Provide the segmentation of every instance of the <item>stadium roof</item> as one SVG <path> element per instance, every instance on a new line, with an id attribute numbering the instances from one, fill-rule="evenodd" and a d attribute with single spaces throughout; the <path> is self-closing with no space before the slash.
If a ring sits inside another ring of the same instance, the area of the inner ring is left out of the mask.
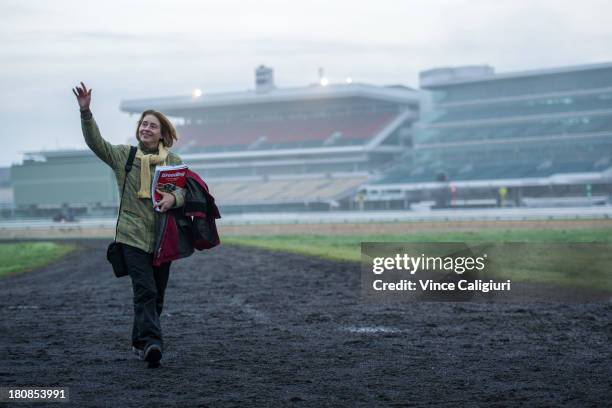
<path id="1" fill-rule="evenodd" d="M 234 92 L 204 94 L 198 97 L 191 95 L 127 100 L 121 101 L 120 108 L 123 112 L 134 113 L 139 113 L 147 109 L 155 109 L 167 111 L 175 111 L 189 109 L 268 103 L 342 98 L 353 97 L 362 97 L 378 99 L 400 103 L 418 103 L 419 92 L 411 88 L 394 85 L 389 87 L 358 83 L 350 84 L 333 84 L 322 86 L 318 84 L 302 87 L 275 89 L 264 92 L 257 92 L 253 90 Z"/>
<path id="2" fill-rule="evenodd" d="M 612 68 L 612 62 L 605 62 L 607 63 L 586 64 L 542 69 L 519 71 L 504 73 L 497 73 L 486 75 L 444 80 L 444 79 L 427 81 L 429 83 L 420 85 L 423 88 L 432 88 L 464 84 L 499 80 L 558 74 L 592 70 L 607 69 Z M 429 73 L 433 74 L 437 71 L 459 69 L 463 67 L 448 67 L 446 68 L 436 68 L 420 72 L 425 76 Z"/>

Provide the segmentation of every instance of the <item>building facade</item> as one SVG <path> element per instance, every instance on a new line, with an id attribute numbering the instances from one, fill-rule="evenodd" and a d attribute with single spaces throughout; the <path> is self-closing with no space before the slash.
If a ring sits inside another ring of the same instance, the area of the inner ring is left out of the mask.
<path id="1" fill-rule="evenodd" d="M 394 169 L 366 189 L 368 199 L 373 202 L 391 200 L 401 206 L 422 201 L 432 201 L 439 206 L 492 206 L 585 205 L 609 202 L 612 167 L 612 64 L 598 64 L 503 74 L 495 74 L 491 67 L 442 68 L 421 72 L 420 80 L 427 99 L 420 121 L 415 126 L 412 149 L 408 150 Z"/>

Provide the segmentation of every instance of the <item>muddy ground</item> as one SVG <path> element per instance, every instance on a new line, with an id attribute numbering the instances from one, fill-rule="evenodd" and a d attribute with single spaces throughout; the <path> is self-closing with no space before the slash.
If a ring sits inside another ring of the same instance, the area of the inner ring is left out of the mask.
<path id="1" fill-rule="evenodd" d="M 609 406 L 612 402 L 612 306 L 611 302 L 495 304 L 469 303 L 418 303 L 366 304 L 360 298 L 359 265 L 227 245 L 173 263 L 162 321 L 166 350 L 160 369 L 148 369 L 144 363 L 133 358 L 129 350 L 132 319 L 130 278 L 115 279 L 105 260 L 106 241 L 79 241 L 80 249 L 68 257 L 42 269 L 0 280 L 1 334 L 0 387 L 70 387 L 70 404 L 19 403 L 12 406 L 142 407 L 275 406 Z"/>

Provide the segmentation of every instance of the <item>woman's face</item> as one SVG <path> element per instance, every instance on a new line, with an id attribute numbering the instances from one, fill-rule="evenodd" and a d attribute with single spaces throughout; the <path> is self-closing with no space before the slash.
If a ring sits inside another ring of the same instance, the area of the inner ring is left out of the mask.
<path id="1" fill-rule="evenodd" d="M 151 114 L 147 114 L 142 120 L 139 129 L 139 135 L 140 139 L 144 146 L 150 149 L 156 149 L 159 143 L 162 138 L 160 122 L 156 116 Z"/>

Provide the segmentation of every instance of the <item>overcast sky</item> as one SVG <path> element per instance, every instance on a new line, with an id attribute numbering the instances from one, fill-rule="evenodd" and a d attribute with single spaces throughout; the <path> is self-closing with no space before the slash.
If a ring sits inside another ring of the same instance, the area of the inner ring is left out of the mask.
<path id="1" fill-rule="evenodd" d="M 205 93 L 252 89 L 254 85 L 254 68 L 262 63 L 274 68 L 276 85 L 280 87 L 308 85 L 318 79 L 318 67 L 322 67 L 332 83 L 350 76 L 356 81 L 382 85 L 400 83 L 417 88 L 418 72 L 432 67 L 490 63 L 499 72 L 612 61 L 612 2 L 608 0 L 382 0 L 371 1 L 345 0 L 173 1 L 83 0 L 1 0 L 0 5 L 0 120 L 4 154 L 0 157 L 0 167 L 21 161 L 23 152 L 85 147 L 81 134 L 77 103 L 70 89 L 82 80 L 93 89 L 92 109 L 104 137 L 114 143 L 124 143 L 132 136 L 136 118 L 119 111 L 120 100 L 184 94 L 200 87 Z"/>

